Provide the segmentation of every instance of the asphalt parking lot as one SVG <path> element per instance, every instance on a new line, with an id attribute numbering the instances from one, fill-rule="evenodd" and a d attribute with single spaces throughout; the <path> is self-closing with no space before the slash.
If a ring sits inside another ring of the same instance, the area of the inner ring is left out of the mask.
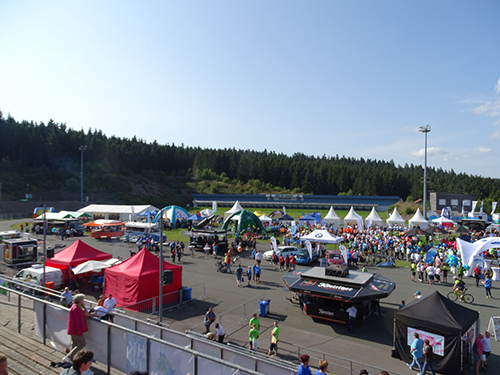
<path id="1" fill-rule="evenodd" d="M 216 314 L 226 312 L 247 301 L 256 298 L 246 309 L 259 310 L 258 298 L 262 293 L 270 302 L 270 316 L 261 320 L 261 352 L 267 351 L 270 339 L 270 328 L 274 320 L 278 320 L 280 327 L 280 356 L 287 359 L 296 359 L 297 349 L 292 345 L 298 345 L 368 364 L 403 374 L 412 373 L 402 361 L 391 358 L 393 323 L 394 314 L 402 300 L 409 302 L 414 298 L 413 295 L 418 289 L 424 296 L 436 290 L 445 296 L 451 288 L 450 277 L 448 284 L 432 285 L 411 282 L 409 269 L 401 268 L 368 268 L 369 272 L 379 273 L 396 283 L 396 289 L 388 298 L 381 300 L 382 316 L 370 316 L 365 323 L 357 326 L 355 334 L 348 334 L 346 325 L 313 319 L 303 314 L 297 305 L 292 304 L 286 297 L 290 297 L 290 293 L 284 289 L 282 279 L 284 272 L 275 271 L 268 261 L 262 261 L 261 283 L 257 285 L 238 287 L 234 275 L 216 272 L 215 261 L 212 257 L 208 258 L 201 252 L 195 252 L 195 257 L 191 258 L 188 253 L 182 260 L 183 272 L 183 285 L 188 287 L 204 283 L 207 295 L 203 300 L 193 301 L 182 307 L 168 310 L 164 314 L 164 320 L 172 329 L 183 331 L 193 328 L 202 322 L 204 314 L 210 305 Z M 465 281 L 475 299 L 474 304 L 466 306 L 480 312 L 481 324 L 481 331 L 486 330 L 490 316 L 497 316 L 500 297 L 499 283 L 495 281 L 492 290 L 493 299 L 485 299 L 484 287 L 476 288 L 472 278 Z M 93 247 L 117 257 L 128 258 L 131 250 L 137 251 L 135 244 L 99 241 L 84 235 L 81 239 Z M 227 341 L 242 346 L 246 344 L 248 331 L 246 322 L 226 329 Z M 489 368 L 497 368 L 500 364 L 500 345 L 492 340 L 492 354 Z M 233 313 L 228 313 L 222 322 L 223 326 L 233 322 L 230 316 L 240 314 L 237 308 Z M 47 245 L 58 243 L 70 244 L 73 240 L 60 241 L 48 235 Z M 244 269 L 253 263 L 249 253 L 240 261 Z M 0 222 L 0 230 L 8 230 L 13 221 Z M 269 249 L 269 245 L 259 244 L 258 248 L 263 252 Z M 330 373 L 336 373 L 334 368 L 330 368 Z M 201 327 L 194 330 L 202 331 Z M 166 255 L 169 249 L 164 249 Z"/>

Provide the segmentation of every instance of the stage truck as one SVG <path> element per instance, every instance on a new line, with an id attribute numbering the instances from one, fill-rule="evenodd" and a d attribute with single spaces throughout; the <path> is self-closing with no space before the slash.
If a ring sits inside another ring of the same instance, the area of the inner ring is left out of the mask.
<path id="1" fill-rule="evenodd" d="M 366 272 L 350 271 L 346 265 L 333 265 L 326 267 L 318 267 L 299 269 L 290 272 L 283 277 L 285 285 L 292 293 L 291 301 L 298 303 L 305 314 L 312 317 L 342 323 L 348 323 L 347 309 L 353 304 L 357 309 L 357 322 L 362 321 L 378 307 L 379 299 L 388 297 L 395 290 L 395 283 L 380 275 Z"/>

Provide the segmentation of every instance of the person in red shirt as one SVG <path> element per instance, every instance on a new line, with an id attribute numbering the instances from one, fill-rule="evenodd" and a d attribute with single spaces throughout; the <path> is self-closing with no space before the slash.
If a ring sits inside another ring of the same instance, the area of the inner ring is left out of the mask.
<path id="1" fill-rule="evenodd" d="M 480 265 L 476 265 L 476 266 L 473 270 L 474 276 L 476 280 L 476 287 L 479 287 L 479 283 L 481 275 L 482 272 L 480 267 L 478 266 Z"/>
<path id="2" fill-rule="evenodd" d="M 479 334 L 474 343 L 473 348 L 473 354 L 474 358 L 475 368 L 476 375 L 479 375 L 479 371 L 482 361 L 483 348 L 482 339 L 485 337 L 481 334 Z"/>
<path id="3" fill-rule="evenodd" d="M 293 255 L 291 255 L 291 269 L 292 271 L 295 270 L 296 264 L 296 257 Z"/>
<path id="4" fill-rule="evenodd" d="M 91 316 L 96 316 L 96 313 L 89 313 L 84 303 L 84 294 L 76 294 L 73 300 L 73 304 L 70 309 L 67 328 L 67 332 L 71 337 L 71 350 L 63 359 L 63 361 L 68 362 L 72 360 L 75 354 L 86 346 L 86 340 L 83 334 L 88 331 L 86 319 Z"/>

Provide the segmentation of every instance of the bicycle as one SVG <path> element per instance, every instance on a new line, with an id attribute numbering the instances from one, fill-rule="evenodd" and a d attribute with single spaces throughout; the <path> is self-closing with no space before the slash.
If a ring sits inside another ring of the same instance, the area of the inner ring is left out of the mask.
<path id="1" fill-rule="evenodd" d="M 457 299 L 461 299 L 460 300 L 470 304 L 474 302 L 474 297 L 470 294 L 466 293 L 467 289 L 464 289 L 463 293 L 461 295 L 460 290 L 457 289 L 448 293 L 447 298 L 453 301 L 457 301 Z"/>

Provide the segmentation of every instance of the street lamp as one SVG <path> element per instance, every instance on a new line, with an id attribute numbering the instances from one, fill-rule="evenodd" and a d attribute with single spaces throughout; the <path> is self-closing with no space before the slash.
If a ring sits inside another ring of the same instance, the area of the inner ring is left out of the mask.
<path id="1" fill-rule="evenodd" d="M 425 126 L 423 126 L 419 127 L 419 132 L 421 132 L 425 134 L 424 165 L 424 176 L 423 195 L 423 214 L 426 220 L 427 218 L 427 135 L 431 130 L 430 124 Z"/>
<path id="2" fill-rule="evenodd" d="M 81 180 L 81 195 L 80 199 L 83 206 L 84 199 L 83 198 L 83 152 L 87 150 L 87 146 L 86 145 L 82 145 L 78 148 L 81 152 L 81 170 L 80 174 Z"/>

